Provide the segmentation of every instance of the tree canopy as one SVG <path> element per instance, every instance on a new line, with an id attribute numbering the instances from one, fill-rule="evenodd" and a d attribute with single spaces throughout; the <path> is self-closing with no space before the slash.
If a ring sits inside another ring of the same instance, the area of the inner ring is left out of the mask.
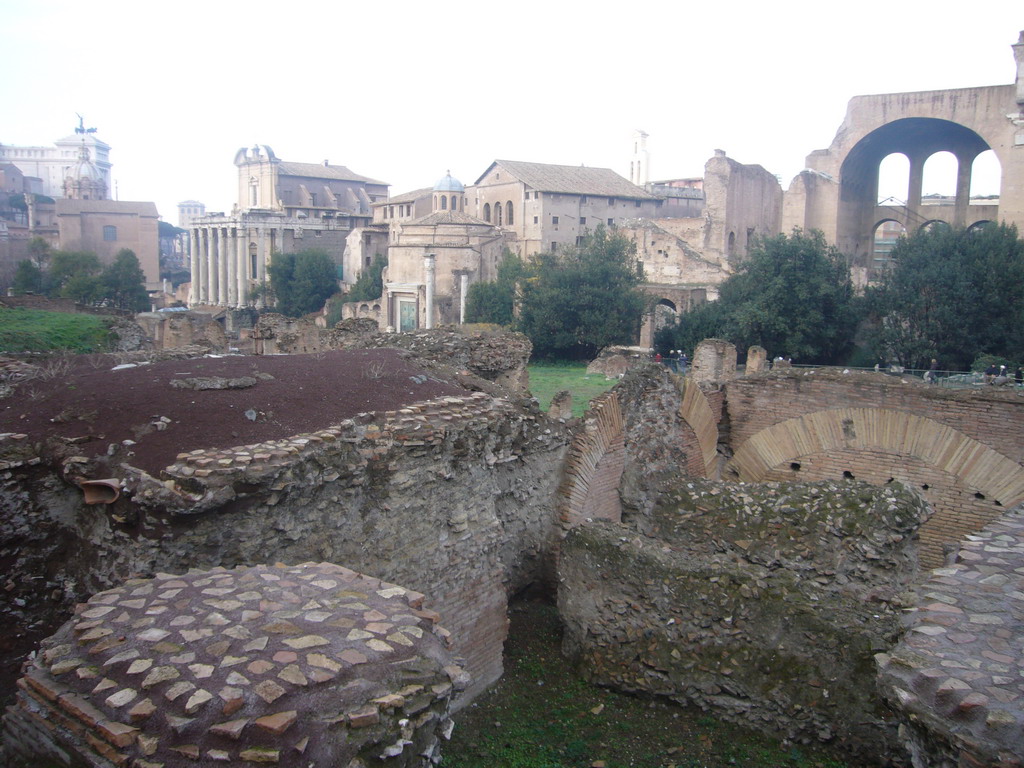
<path id="1" fill-rule="evenodd" d="M 466 314 L 467 322 L 476 323 L 490 323 L 506 326 L 512 326 L 514 322 L 514 307 L 517 284 L 525 275 L 526 267 L 518 255 L 506 250 L 498 267 L 496 280 L 475 283 L 468 288 L 466 303 Z"/>
<path id="2" fill-rule="evenodd" d="M 774 355 L 787 355 L 800 360 L 818 363 L 841 362 L 851 350 L 858 322 L 858 312 L 847 260 L 835 247 L 827 244 L 821 232 L 795 230 L 790 234 L 757 239 L 738 271 L 723 282 L 719 289 L 719 299 L 680 316 L 676 325 L 661 330 L 656 337 L 656 347 L 661 351 L 676 348 L 691 350 L 704 338 L 717 337 L 729 340 L 742 350 L 758 344 Z"/>
<path id="3" fill-rule="evenodd" d="M 643 278 L 642 264 L 636 259 L 636 244 L 623 234 L 600 227 L 584 237 L 580 244 L 558 251 L 537 254 L 526 266 L 517 327 L 530 338 L 537 356 L 571 359 L 591 359 L 603 346 L 632 343 L 638 334 L 646 299 L 639 286 Z"/>
<path id="4" fill-rule="evenodd" d="M 285 254 L 277 253 L 273 254 L 268 270 L 271 290 L 276 299 L 276 309 L 287 316 L 297 317 L 320 310 L 328 299 L 337 289 L 336 267 L 328 254 L 324 250 L 312 249 L 299 252 Z"/>
<path id="5" fill-rule="evenodd" d="M 69 298 L 84 304 L 103 303 L 131 311 L 145 311 L 149 306 L 144 273 L 134 252 L 129 249 L 122 249 L 116 254 L 113 262 L 104 267 L 95 253 L 87 251 L 53 251 L 38 237 L 29 243 L 31 259 L 19 262 L 12 286 L 15 293 L 35 292 L 52 297 Z"/>
<path id="6" fill-rule="evenodd" d="M 387 264 L 386 258 L 377 253 L 369 266 L 363 269 L 352 288 L 348 293 L 345 300 L 350 302 L 355 301 L 372 301 L 380 298 L 383 293 L 383 272 Z"/>
<path id="7" fill-rule="evenodd" d="M 881 275 L 877 285 L 866 290 L 866 302 L 869 315 L 867 342 L 881 360 L 897 362 L 907 367 L 926 368 L 933 357 L 943 369 L 966 369 L 982 354 L 1024 362 L 1024 243 L 1013 226 L 991 224 L 975 230 L 934 227 L 899 240 L 890 254 L 891 266 Z"/>

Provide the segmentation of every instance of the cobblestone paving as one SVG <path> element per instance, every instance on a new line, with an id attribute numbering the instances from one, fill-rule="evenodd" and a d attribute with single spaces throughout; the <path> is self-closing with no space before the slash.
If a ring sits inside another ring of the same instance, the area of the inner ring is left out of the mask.
<path id="1" fill-rule="evenodd" d="M 954 565 L 934 570 L 933 575 L 919 590 L 919 603 L 908 619 L 909 630 L 894 653 L 878 655 L 884 694 L 914 723 L 920 723 L 956 751 L 965 753 L 966 764 L 1018 766 L 1024 758 L 1024 738 L 1022 734 L 1024 691 L 1024 632 L 1024 517 L 1010 513 L 964 541 Z"/>

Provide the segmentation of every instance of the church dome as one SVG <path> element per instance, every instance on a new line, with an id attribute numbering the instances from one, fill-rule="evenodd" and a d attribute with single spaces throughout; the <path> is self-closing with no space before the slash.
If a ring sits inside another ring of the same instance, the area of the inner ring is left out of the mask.
<path id="1" fill-rule="evenodd" d="M 66 178 L 74 181 L 85 180 L 93 182 L 97 182 L 102 180 L 102 176 L 100 171 L 96 165 L 92 162 L 88 148 L 83 144 L 79 152 L 77 160 L 68 170 Z"/>
<path id="2" fill-rule="evenodd" d="M 450 171 L 447 171 L 445 177 L 439 180 L 435 185 L 433 191 L 448 192 L 464 192 L 466 187 L 457 179 L 451 176 Z"/>

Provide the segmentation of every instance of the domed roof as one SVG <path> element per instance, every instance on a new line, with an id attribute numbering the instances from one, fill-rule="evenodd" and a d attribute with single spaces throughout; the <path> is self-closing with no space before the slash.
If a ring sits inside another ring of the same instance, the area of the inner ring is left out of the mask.
<path id="1" fill-rule="evenodd" d="M 451 176 L 450 171 L 446 171 L 446 176 L 438 181 L 434 186 L 434 191 L 451 192 L 464 192 L 466 187 L 457 179 Z"/>
<path id="2" fill-rule="evenodd" d="M 66 178 L 74 181 L 85 180 L 97 182 L 102 180 L 102 176 L 100 171 L 90 158 L 90 154 L 88 149 L 83 143 L 79 151 L 78 157 L 75 163 L 69 167 Z"/>

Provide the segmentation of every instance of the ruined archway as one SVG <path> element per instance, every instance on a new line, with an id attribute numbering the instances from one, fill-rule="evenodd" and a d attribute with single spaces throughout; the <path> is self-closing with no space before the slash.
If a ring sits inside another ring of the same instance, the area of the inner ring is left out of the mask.
<path id="1" fill-rule="evenodd" d="M 872 264 L 874 224 L 884 219 L 900 222 L 908 231 L 916 231 L 928 220 L 941 220 L 956 226 L 964 226 L 969 220 L 980 218 L 969 203 L 973 159 L 992 148 L 981 136 L 970 128 L 949 120 L 924 117 L 907 117 L 886 123 L 869 132 L 852 147 L 841 164 L 837 229 L 837 244 L 841 251 L 851 255 L 862 267 Z M 955 159 L 957 167 L 954 194 L 948 197 L 938 196 L 924 199 L 922 187 L 926 163 L 934 156 L 949 152 Z M 909 186 L 904 200 L 891 196 L 879 203 L 879 169 L 885 159 L 894 154 L 904 155 L 909 161 Z"/>
<path id="2" fill-rule="evenodd" d="M 931 419 L 898 410 L 867 408 L 848 408 L 819 411 L 784 421 L 757 432 L 737 448 L 726 474 L 745 482 L 788 479 L 812 480 L 854 478 L 880 484 L 895 478 L 913 486 L 928 499 L 936 513 L 921 529 L 922 563 L 931 568 L 942 563 L 942 548 L 977 530 L 1009 508 L 1024 501 L 1024 467 L 960 431 Z"/>

